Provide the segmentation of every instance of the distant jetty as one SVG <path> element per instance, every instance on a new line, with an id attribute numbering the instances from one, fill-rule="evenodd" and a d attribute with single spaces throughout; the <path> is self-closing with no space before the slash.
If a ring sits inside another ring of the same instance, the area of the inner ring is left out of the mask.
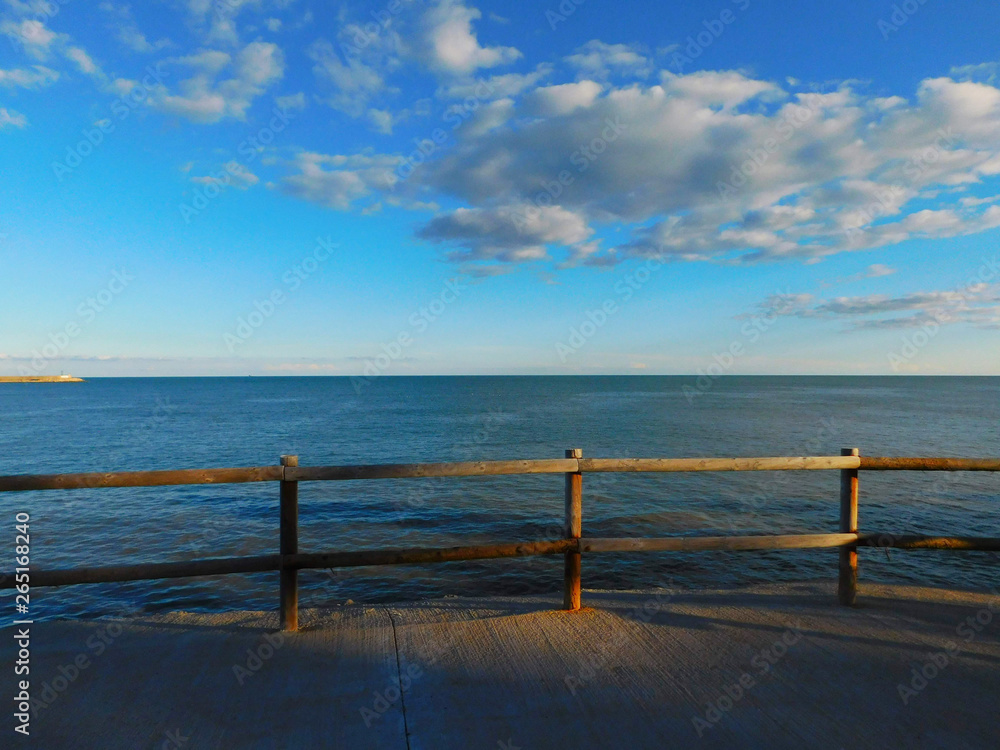
<path id="1" fill-rule="evenodd" d="M 85 382 L 83 379 L 74 377 L 70 375 L 61 375 L 57 376 L 0 376 L 0 383 L 52 383 Z"/>

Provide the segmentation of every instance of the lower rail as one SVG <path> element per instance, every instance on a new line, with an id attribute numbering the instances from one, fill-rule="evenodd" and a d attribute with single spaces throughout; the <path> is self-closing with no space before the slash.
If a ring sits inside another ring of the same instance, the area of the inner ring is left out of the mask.
<path id="1" fill-rule="evenodd" d="M 253 556 L 63 570 L 35 571 L 31 573 L 31 585 L 41 587 L 269 572 L 285 569 L 315 569 L 436 563 L 563 554 L 569 552 L 604 553 L 795 550 L 863 546 L 918 550 L 923 549 L 970 551 L 1000 551 L 1000 537 L 965 537 L 850 533 L 846 534 L 828 534 L 637 538 L 584 538 L 436 548 L 408 548 Z M 15 588 L 14 576 L 9 574 L 0 579 L 0 589 Z"/>

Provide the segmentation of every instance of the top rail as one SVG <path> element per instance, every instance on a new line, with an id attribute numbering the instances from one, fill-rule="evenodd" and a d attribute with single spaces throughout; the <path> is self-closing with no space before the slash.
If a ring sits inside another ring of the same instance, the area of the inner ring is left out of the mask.
<path id="1" fill-rule="evenodd" d="M 829 456 L 831 457 L 774 457 L 752 458 L 664 458 L 580 459 L 580 472 L 690 472 L 757 471 L 859 469 L 860 465 L 858 457 Z"/>
<path id="2" fill-rule="evenodd" d="M 865 470 L 894 471 L 902 470 L 913 471 L 1000 471 L 1000 459 L 994 458 L 933 458 L 911 457 L 870 457 L 860 456 L 860 469 Z"/>
<path id="3" fill-rule="evenodd" d="M 839 456 L 700 458 L 586 458 L 435 463 L 353 465 L 309 467 L 286 467 L 278 466 L 127 472 L 0 476 L 0 492 L 10 492 L 154 486 L 228 484 L 279 481 L 315 481 L 548 474 L 579 472 L 695 472 L 827 470 L 924 471 L 1000 471 L 1000 459 Z"/>
<path id="4" fill-rule="evenodd" d="M 0 476 L 0 492 L 127 487 L 218 484 L 278 481 L 282 479 L 282 466 L 260 467 L 204 469 L 127 472 Z"/>
<path id="5" fill-rule="evenodd" d="M 356 465 L 290 468 L 286 471 L 286 479 L 293 481 L 313 481 L 445 477 L 484 476 L 578 472 L 578 459 L 544 459 L 539 460 L 484 461 L 472 462 L 395 464 Z"/>

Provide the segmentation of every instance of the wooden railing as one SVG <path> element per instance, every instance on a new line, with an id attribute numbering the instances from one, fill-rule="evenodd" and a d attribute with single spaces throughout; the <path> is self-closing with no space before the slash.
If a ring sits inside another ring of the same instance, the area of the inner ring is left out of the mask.
<path id="1" fill-rule="evenodd" d="M 570 449 L 564 459 L 307 467 L 298 466 L 298 456 L 282 456 L 279 466 L 199 470 L 0 476 L 0 492 L 14 492 L 95 488 L 280 482 L 280 548 L 277 554 L 137 565 L 30 572 L 32 586 L 49 586 L 279 571 L 281 628 L 292 631 L 298 627 L 298 571 L 302 569 L 430 563 L 554 554 L 565 555 L 564 609 L 577 610 L 581 603 L 581 559 L 582 553 L 659 551 L 756 550 L 839 548 L 838 600 L 846 606 L 855 603 L 857 587 L 857 547 L 864 545 L 910 549 L 1000 551 L 999 537 L 951 537 L 858 533 L 858 476 L 860 471 L 1000 471 L 1000 459 L 916 458 L 860 457 L 858 449 L 844 449 L 841 456 L 744 458 L 587 459 L 579 449 Z M 562 539 L 472 546 L 302 553 L 298 548 L 299 482 L 319 481 L 517 475 L 564 474 L 565 526 Z M 836 470 L 840 472 L 840 512 L 838 533 L 783 535 L 644 538 L 594 538 L 582 536 L 582 482 L 584 473 L 608 472 L 797 471 L 802 470 Z M 14 575 L 6 575 L 0 588 L 13 588 Z"/>

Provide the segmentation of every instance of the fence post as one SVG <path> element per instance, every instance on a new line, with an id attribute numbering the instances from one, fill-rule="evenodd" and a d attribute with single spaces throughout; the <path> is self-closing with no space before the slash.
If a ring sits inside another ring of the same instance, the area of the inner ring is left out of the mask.
<path id="1" fill-rule="evenodd" d="M 298 481 L 281 481 L 280 483 L 280 551 L 282 562 L 280 573 L 280 625 L 282 630 L 291 632 L 298 630 L 298 569 L 284 569 L 284 556 L 298 553 Z M 298 467 L 298 455 L 285 455 L 280 458 L 281 467 Z"/>
<path id="2" fill-rule="evenodd" d="M 579 539 L 582 534 L 582 473 L 578 471 L 565 474 L 565 537 Z M 578 550 L 565 553 L 564 594 L 563 608 L 567 610 L 579 610 L 581 605 L 581 554 Z M 582 458 L 582 449 L 566 449 L 565 458 Z"/>
<path id="3" fill-rule="evenodd" d="M 840 517 L 839 532 L 844 533 L 858 533 L 858 481 L 859 473 L 857 469 L 841 470 Z M 857 545 L 850 545 L 839 548 L 839 567 L 838 598 L 841 605 L 849 606 L 855 603 L 857 591 Z M 859 448 L 845 448 L 841 450 L 841 456 L 859 456 Z"/>

